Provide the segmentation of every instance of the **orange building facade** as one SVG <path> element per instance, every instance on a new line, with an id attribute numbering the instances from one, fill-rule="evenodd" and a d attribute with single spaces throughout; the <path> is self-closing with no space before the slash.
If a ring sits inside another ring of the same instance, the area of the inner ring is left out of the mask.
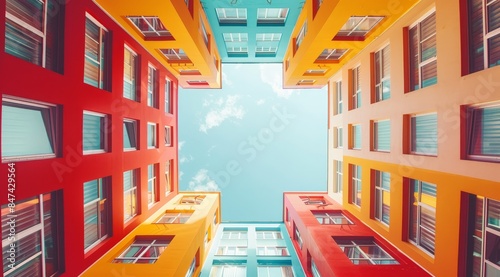
<path id="1" fill-rule="evenodd" d="M 345 62 L 329 81 L 328 194 L 352 214 L 433 275 L 438 276 L 483 276 L 500 273 L 498 252 L 500 207 L 500 176 L 497 172 L 500 153 L 498 129 L 500 125 L 500 87 L 496 77 L 500 75 L 500 52 L 498 20 L 498 4 L 492 5 L 482 1 L 439 1 L 420 1 L 355 56 Z"/>

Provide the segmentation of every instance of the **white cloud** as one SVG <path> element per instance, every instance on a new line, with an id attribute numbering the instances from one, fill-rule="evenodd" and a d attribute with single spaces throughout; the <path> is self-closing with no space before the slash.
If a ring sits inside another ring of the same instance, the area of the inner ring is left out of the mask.
<path id="1" fill-rule="evenodd" d="M 182 171 L 181 171 L 180 170 L 178 178 L 180 182 L 180 179 L 181 181 L 183 174 L 184 176 L 184 172 Z"/>
<path id="2" fill-rule="evenodd" d="M 179 141 L 178 144 L 178 150 L 180 151 L 186 142 L 187 141 Z"/>
<path id="3" fill-rule="evenodd" d="M 288 89 L 283 89 L 282 70 L 278 65 L 272 64 L 259 64 L 260 71 L 260 75 L 262 82 L 271 86 L 272 90 L 276 93 L 278 97 L 288 98 L 294 93 L 298 93 L 298 90 Z"/>
<path id="4" fill-rule="evenodd" d="M 212 151 L 217 147 L 214 145 L 212 145 L 207 151 L 207 156 L 211 156 Z"/>
<path id="5" fill-rule="evenodd" d="M 180 163 L 186 163 L 194 160 L 194 157 L 191 155 L 187 156 L 181 156 L 181 158 L 179 160 Z"/>
<path id="6" fill-rule="evenodd" d="M 264 99 L 260 99 L 255 103 L 260 106 L 261 105 L 262 105 L 267 101 Z"/>
<path id="7" fill-rule="evenodd" d="M 229 79 L 227 75 L 223 70 L 222 75 L 223 83 L 226 84 L 226 85 L 231 87 L 233 84 L 232 80 L 230 80 L 230 77 Z"/>
<path id="8" fill-rule="evenodd" d="M 220 189 L 217 183 L 208 176 L 208 170 L 204 169 L 200 169 L 196 174 L 191 180 L 189 183 L 189 190 L 192 191 L 220 191 Z"/>
<path id="9" fill-rule="evenodd" d="M 210 129 L 219 126 L 223 122 L 228 119 L 242 119 L 245 113 L 243 106 L 236 104 L 240 96 L 232 95 L 228 95 L 225 99 L 222 97 L 216 100 L 206 100 L 203 106 L 208 106 L 213 107 L 206 115 L 203 123 L 200 125 L 199 130 L 206 133 Z"/>

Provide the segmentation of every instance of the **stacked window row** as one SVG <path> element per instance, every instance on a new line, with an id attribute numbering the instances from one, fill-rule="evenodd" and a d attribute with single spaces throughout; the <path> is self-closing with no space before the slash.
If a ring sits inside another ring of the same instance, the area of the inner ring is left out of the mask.
<path id="1" fill-rule="evenodd" d="M 463 125 L 465 129 L 463 159 L 496 162 L 500 161 L 500 102 L 491 102 L 486 104 L 480 104 L 463 106 L 461 119 L 464 123 Z M 404 133 L 403 150 L 404 154 L 412 154 L 432 156 L 438 156 L 439 135 L 438 118 L 438 113 L 425 113 L 421 114 L 412 114 L 404 115 L 403 120 L 403 129 Z M 370 130 L 363 131 L 361 124 L 348 124 L 349 131 L 348 134 L 349 149 L 358 150 L 362 150 L 362 137 L 369 137 L 370 141 L 370 150 L 380 152 L 391 152 L 391 119 L 383 119 L 370 121 Z M 335 148 L 344 148 L 343 137 L 344 133 L 342 127 L 334 127 L 334 132 L 333 136 Z M 365 132 L 371 134 L 368 136 L 364 135 Z"/>
<path id="2" fill-rule="evenodd" d="M 408 194 L 403 197 L 406 201 L 409 214 L 405 217 L 408 224 L 408 234 L 405 234 L 407 240 L 432 255 L 434 254 L 435 242 L 435 223 L 437 192 L 437 186 L 431 183 L 404 177 L 403 183 Z M 372 195 L 372 201 L 370 209 L 370 213 L 371 217 L 387 226 L 390 226 L 391 190 L 391 182 L 392 184 L 391 173 L 372 169 L 370 173 L 370 195 Z M 362 170 L 361 166 L 353 164 L 349 164 L 348 170 L 349 174 L 349 183 L 348 202 L 358 207 L 362 208 L 362 189 L 363 185 Z M 336 184 L 336 192 L 341 193 L 343 189 L 342 177 L 342 161 L 335 161 L 336 170 L 335 174 Z"/>

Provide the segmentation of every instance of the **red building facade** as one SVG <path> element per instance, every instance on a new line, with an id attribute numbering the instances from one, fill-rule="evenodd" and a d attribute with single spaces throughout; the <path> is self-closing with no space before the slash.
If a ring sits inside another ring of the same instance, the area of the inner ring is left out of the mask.
<path id="1" fill-rule="evenodd" d="M 289 192 L 284 192 L 284 221 L 305 272 L 307 276 L 416 276 L 431 276 L 380 236 L 347 211 L 339 204 L 333 200 L 325 193 Z"/>
<path id="2" fill-rule="evenodd" d="M 5 33 L 5 40 L 0 40 L 0 60 L 2 107 L 2 163 L 0 167 L 1 177 L 2 233 L 4 267 L 3 276 L 76 276 L 93 263 L 132 230 L 177 194 L 177 80 L 135 40 L 113 21 L 92 1 L 53 1 L 37 4 L 5 0 L 0 7 L 0 14 L 6 15 L 0 23 L 0 33 Z"/>

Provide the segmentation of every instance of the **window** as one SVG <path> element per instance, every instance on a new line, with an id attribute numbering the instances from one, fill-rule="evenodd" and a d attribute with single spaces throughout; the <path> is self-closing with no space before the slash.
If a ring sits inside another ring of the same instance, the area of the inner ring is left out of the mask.
<path id="1" fill-rule="evenodd" d="M 280 231 L 256 231 L 256 235 L 257 239 L 271 239 L 269 240 L 283 239 L 283 237 Z"/>
<path id="2" fill-rule="evenodd" d="M 190 80 L 186 81 L 188 85 L 195 86 L 207 86 L 209 85 L 207 81 L 201 80 Z"/>
<path id="3" fill-rule="evenodd" d="M 247 42 L 248 40 L 248 34 L 246 33 L 223 33 L 223 37 L 225 42 Z"/>
<path id="4" fill-rule="evenodd" d="M 134 24 L 144 37 L 145 40 L 156 40 L 160 39 L 165 40 L 173 39 L 173 38 L 169 30 L 167 30 L 161 21 L 157 16 L 128 16 L 127 18 Z"/>
<path id="5" fill-rule="evenodd" d="M 291 265 L 287 264 L 280 264 L 284 262 L 285 261 L 258 261 L 257 271 L 258 275 L 256 276 L 261 277 L 293 277 L 294 275 L 293 270 Z"/>
<path id="6" fill-rule="evenodd" d="M 313 214 L 321 225 L 340 225 L 353 224 L 353 222 L 343 215 L 342 212 L 328 211 L 312 211 Z"/>
<path id="7" fill-rule="evenodd" d="M 290 256 L 290 255 L 286 247 L 287 246 L 257 246 L 257 251 L 256 249 L 257 256 Z"/>
<path id="8" fill-rule="evenodd" d="M 371 238 L 351 239 L 346 239 L 334 238 L 335 241 L 340 248 L 353 264 L 358 265 L 382 265 L 399 264 L 396 260 L 385 251 Z"/>
<path id="9" fill-rule="evenodd" d="M 102 153 L 108 151 L 108 131 L 107 127 L 108 123 L 107 116 L 103 114 L 85 111 L 84 110 L 83 119 L 83 148 L 84 154 L 98 153 Z"/>
<path id="10" fill-rule="evenodd" d="M 190 59 L 184 51 L 183 49 L 160 49 L 160 50 L 162 53 L 167 59 L 169 63 L 177 63 L 182 62 L 187 63 L 191 63 Z"/>
<path id="11" fill-rule="evenodd" d="M 495 66 L 500 65 L 500 24 L 499 3 L 491 0 L 484 1 L 482 0 L 467 0 L 469 17 L 468 20 L 468 26 L 469 36 L 468 41 L 469 45 L 469 72 L 471 73 Z"/>
<path id="12" fill-rule="evenodd" d="M 173 168 L 173 160 L 167 160 L 165 167 L 165 195 L 167 195 L 173 191 L 173 182 L 172 178 Z"/>
<path id="13" fill-rule="evenodd" d="M 257 25 L 284 25 L 287 17 L 288 12 L 288 8 L 258 8 L 257 13 Z"/>
<path id="14" fill-rule="evenodd" d="M 138 200 L 137 195 L 137 187 L 136 182 L 137 184 L 136 170 L 130 170 L 123 173 L 124 196 L 124 221 L 127 221 L 136 215 L 137 215 Z"/>
<path id="15" fill-rule="evenodd" d="M 467 236 L 466 255 L 466 268 L 467 276 L 475 276 L 479 277 L 488 276 L 498 276 L 500 273 L 500 258 L 498 254 L 500 238 L 500 202 L 496 200 L 490 199 L 477 195 L 468 195 L 467 203 L 468 205 L 468 220 L 461 227 L 465 227 Z M 475 226 L 470 229 L 469 226 Z"/>
<path id="16" fill-rule="evenodd" d="M 108 68 L 108 53 L 107 49 L 109 41 L 108 32 L 102 25 L 87 15 L 86 22 L 85 52 L 84 81 L 84 83 L 88 84 L 101 89 L 109 90 L 109 77 L 107 66 Z"/>
<path id="17" fill-rule="evenodd" d="M 173 113 L 172 102 L 172 85 L 170 80 L 166 79 L 165 82 L 165 113 L 167 114 L 171 114 Z"/>
<path id="18" fill-rule="evenodd" d="M 61 234 L 58 232 L 63 228 L 61 220 L 62 216 L 62 192 L 54 192 L 36 196 L 16 202 L 15 213 L 11 206 L 6 204 L 1 207 L 2 228 L 3 276 L 7 277 L 22 276 L 40 276 L 45 277 L 59 275 L 63 272 L 64 264 L 64 258 L 61 254 L 64 246 Z M 10 230 L 12 222 L 11 220 L 15 220 L 15 238 L 12 234 Z M 15 262 L 10 262 L 9 258 L 11 250 L 15 252 Z"/>
<path id="19" fill-rule="evenodd" d="M 222 256 L 246 256 L 247 254 L 247 246 L 219 246 L 215 255 Z"/>
<path id="20" fill-rule="evenodd" d="M 307 21 L 305 21 L 300 30 L 295 40 L 295 51 L 297 51 L 305 36 L 307 31 Z"/>
<path id="21" fill-rule="evenodd" d="M 361 206 L 361 194 L 362 186 L 361 181 L 362 171 L 361 166 L 357 165 L 352 165 L 351 163 L 350 167 L 351 173 L 351 203 L 354 204 L 359 207 Z"/>
<path id="22" fill-rule="evenodd" d="M 302 79 L 296 84 L 299 85 L 313 85 L 315 82 L 315 80 L 311 79 Z"/>
<path id="23" fill-rule="evenodd" d="M 500 104 L 496 103 L 493 104 L 472 106 L 467 108 L 467 157 L 470 159 L 492 161 L 500 161 Z"/>
<path id="24" fill-rule="evenodd" d="M 199 22 L 200 20 L 200 24 L 201 32 L 204 42 L 206 46 L 210 53 L 210 44 L 209 46 L 210 39 L 210 35 L 207 33 L 206 28 L 203 22 L 203 20 L 200 16 Z"/>
<path id="25" fill-rule="evenodd" d="M 196 255 L 193 259 L 187 272 L 185 276 L 186 277 L 193 277 L 194 275 L 195 269 L 196 271 L 197 261 L 197 256 L 199 255 Z"/>
<path id="26" fill-rule="evenodd" d="M 198 205 L 202 203 L 205 197 L 205 195 L 193 195 L 191 196 L 183 196 L 181 199 L 180 205 L 181 204 L 187 204 L 194 205 Z"/>
<path id="27" fill-rule="evenodd" d="M 137 63 L 138 59 L 136 53 L 126 46 L 125 45 L 124 54 L 124 74 L 123 93 L 123 97 L 136 101 L 138 100 L 137 93 L 136 85 L 137 75 Z"/>
<path id="28" fill-rule="evenodd" d="M 379 51 L 374 53 L 374 74 L 375 80 L 374 85 L 375 83 L 374 94 L 375 94 L 373 98 L 374 102 L 377 102 L 389 99 L 390 97 L 390 46 L 388 45 Z"/>
<path id="29" fill-rule="evenodd" d="M 151 264 L 156 262 L 171 242 L 173 237 L 161 237 L 157 239 L 143 238 L 136 237 L 134 241 L 124 252 L 114 259 L 113 263 L 126 263 Z"/>
<path id="30" fill-rule="evenodd" d="M 300 196 L 299 198 L 307 205 L 326 205 L 327 203 L 324 198 L 323 196 Z"/>
<path id="31" fill-rule="evenodd" d="M 320 69 L 321 68 L 317 69 L 308 69 L 304 74 L 304 76 L 322 76 L 329 70 L 325 69 Z"/>
<path id="32" fill-rule="evenodd" d="M 336 142 L 335 144 L 336 148 L 343 148 L 343 128 L 341 127 L 337 127 L 335 128 L 336 138 Z"/>
<path id="33" fill-rule="evenodd" d="M 341 114 L 343 109 L 342 92 L 342 81 L 336 81 L 335 84 L 336 91 L 335 92 L 335 99 L 334 108 L 336 108 L 336 110 L 334 112 L 335 116 L 337 114 Z"/>
<path id="34" fill-rule="evenodd" d="M 256 41 L 259 42 L 279 42 L 281 39 L 282 34 L 280 33 L 257 33 L 256 36 Z"/>
<path id="35" fill-rule="evenodd" d="M 409 91 L 412 91 L 432 85 L 437 83 L 437 61 L 436 38 L 435 13 L 434 11 L 429 16 L 409 28 L 408 34 L 409 40 L 409 80 Z"/>
<path id="36" fill-rule="evenodd" d="M 246 25 L 247 21 L 247 9 L 243 8 L 216 8 L 216 12 L 218 17 L 219 24 L 222 25 Z"/>
<path id="37" fill-rule="evenodd" d="M 147 136 L 148 148 L 155 148 L 157 147 L 156 131 L 157 125 L 154 123 L 149 123 L 148 121 L 147 128 Z"/>
<path id="38" fill-rule="evenodd" d="M 352 134 L 351 139 L 351 149 L 360 150 L 361 148 L 361 125 L 359 124 L 355 124 L 357 125 L 351 125 L 351 130 Z"/>
<path id="39" fill-rule="evenodd" d="M 223 232 L 222 237 L 222 239 L 237 240 L 247 240 L 248 237 L 247 232 L 246 230 L 226 230 L 226 228 Z"/>
<path id="40" fill-rule="evenodd" d="M 276 53 L 278 49 L 278 47 L 274 46 L 267 47 L 257 46 L 255 49 L 255 53 L 257 57 L 263 57 L 274 56 Z"/>
<path id="41" fill-rule="evenodd" d="M 335 187 L 334 192 L 339 193 L 341 193 L 343 190 L 343 161 L 335 161 Z"/>
<path id="42" fill-rule="evenodd" d="M 390 197 L 391 181 L 391 177 L 390 173 L 376 170 L 373 170 L 372 174 L 373 178 L 373 185 L 375 194 L 374 203 L 374 218 L 381 222 L 389 225 L 390 221 Z"/>
<path id="43" fill-rule="evenodd" d="M 382 121 L 377 121 L 373 122 L 373 150 L 376 151 L 390 152 L 391 141 L 391 131 L 390 120 L 380 120 Z"/>
<path id="44" fill-rule="evenodd" d="M 148 206 L 152 206 L 157 200 L 157 193 L 156 174 L 156 166 L 153 164 L 149 165 L 148 166 Z"/>
<path id="45" fill-rule="evenodd" d="M 1 148 L 2 162 L 18 160 L 25 160 L 49 158 L 56 157 L 59 153 L 59 146 L 61 142 L 59 121 L 62 116 L 58 107 L 54 105 L 38 102 L 2 97 L 1 132 Z M 33 142 L 33 138 L 36 138 L 36 143 Z"/>
<path id="46" fill-rule="evenodd" d="M 154 108 L 158 108 L 158 95 L 157 74 L 157 70 L 152 65 L 148 65 L 148 92 L 147 105 Z"/>
<path id="47" fill-rule="evenodd" d="M 172 127 L 170 126 L 165 126 L 165 146 L 172 146 Z"/>
<path id="48" fill-rule="evenodd" d="M 352 97 L 352 109 L 360 108 L 362 103 L 361 98 L 361 87 L 360 70 L 360 66 L 359 66 L 352 69 Z"/>
<path id="49" fill-rule="evenodd" d="M 137 121 L 129 119 L 124 119 L 123 124 L 123 142 L 124 146 L 123 146 L 125 150 L 136 150 L 137 148 Z"/>
<path id="50" fill-rule="evenodd" d="M 221 265 L 223 264 L 219 265 L 213 265 L 210 271 L 210 277 L 246 277 L 246 266 L 241 264 L 227 264 Z"/>
<path id="51" fill-rule="evenodd" d="M 436 185 L 418 180 L 408 179 L 409 183 L 409 189 L 410 193 L 409 198 L 409 229 L 408 240 L 410 241 L 431 254 L 434 254 L 435 246 L 436 201 L 437 194 Z"/>
<path id="52" fill-rule="evenodd" d="M 365 40 L 366 36 L 384 17 L 370 16 L 351 16 L 347 21 L 341 28 L 334 38 L 334 40 Z"/>
<path id="53" fill-rule="evenodd" d="M 313 277 L 321 277 L 321 276 L 317 267 L 314 261 L 314 260 L 311 259 L 311 270 Z"/>
<path id="54" fill-rule="evenodd" d="M 62 74 L 63 53 L 62 44 L 62 35 L 64 31 L 64 5 L 57 4 L 55 0 L 39 1 L 24 1 L 6 0 L 6 6 L 5 45 L 5 52 L 12 55 L 32 63 Z"/>
<path id="55" fill-rule="evenodd" d="M 137 197 L 137 176 L 136 170 L 130 170 L 123 173 L 124 200 L 124 221 L 127 221 L 137 215 L 137 208 L 139 207 Z"/>
<path id="56" fill-rule="evenodd" d="M 437 114 L 433 114 L 419 115 L 415 115 L 411 117 L 411 128 L 410 132 L 411 140 L 411 153 L 416 154 L 433 155 L 437 155 Z"/>
<path id="57" fill-rule="evenodd" d="M 109 178 L 101 178 L 83 183 L 83 191 L 84 199 L 83 197 L 84 211 L 84 241 L 85 253 L 100 242 L 107 238 L 111 231 L 111 202 L 109 201 Z"/>
<path id="58" fill-rule="evenodd" d="M 303 245 L 303 241 L 302 239 L 299 231 L 296 225 L 294 223 L 294 238 L 297 242 L 299 246 L 299 247 L 301 250 Z"/>
<path id="59" fill-rule="evenodd" d="M 182 212 L 168 211 L 155 223 L 172 224 L 182 224 L 187 222 L 191 216 L 193 212 Z"/>
<path id="60" fill-rule="evenodd" d="M 318 57 L 315 62 L 318 63 L 328 63 L 337 62 L 347 53 L 348 49 L 324 49 Z"/>

